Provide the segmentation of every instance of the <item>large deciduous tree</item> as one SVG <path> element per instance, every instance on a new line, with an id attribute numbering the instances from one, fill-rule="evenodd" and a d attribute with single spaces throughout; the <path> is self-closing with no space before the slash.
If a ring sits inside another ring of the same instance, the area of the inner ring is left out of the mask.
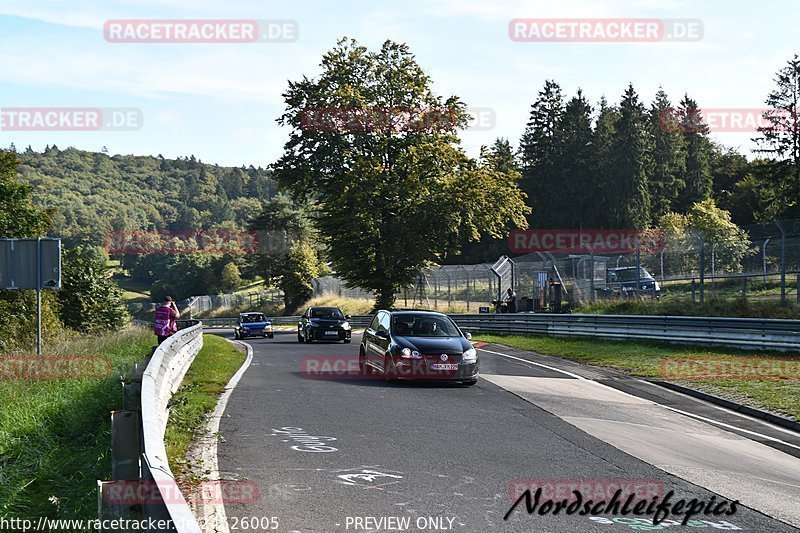
<path id="1" fill-rule="evenodd" d="M 317 225 L 335 272 L 351 284 L 376 292 L 376 307 L 391 307 L 397 290 L 414 282 L 416 271 L 456 250 L 463 239 L 478 240 L 484 233 L 500 237 L 510 221 L 524 228 L 527 209 L 516 183 L 519 175 L 497 171 L 493 166 L 469 159 L 460 147 L 457 132 L 469 123 L 465 105 L 455 96 L 445 99 L 433 93 L 430 79 L 405 45 L 387 41 L 374 53 L 353 40 L 342 40 L 322 58 L 320 76 L 291 82 L 284 96 L 288 108 L 277 122 L 292 129 L 283 155 L 275 165 L 275 177 L 296 196 L 313 197 L 318 208 Z"/>

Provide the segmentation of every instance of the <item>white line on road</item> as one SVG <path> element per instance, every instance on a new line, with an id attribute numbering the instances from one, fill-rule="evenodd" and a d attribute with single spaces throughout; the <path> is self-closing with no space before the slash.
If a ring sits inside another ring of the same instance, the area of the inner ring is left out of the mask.
<path id="1" fill-rule="evenodd" d="M 645 400 L 629 393 L 616 389 L 605 384 L 594 381 L 564 370 L 521 358 L 489 350 L 482 348 L 478 348 L 478 350 L 544 368 L 581 380 L 587 381 L 591 381 L 596 384 L 623 395 L 643 400 L 680 414 L 709 423 L 715 424 L 722 427 L 735 430 L 764 439 L 784 445 L 795 449 L 800 450 L 800 446 L 790 443 L 774 437 L 746 429 L 730 424 L 684 411 L 649 400 Z"/>
<path id="2" fill-rule="evenodd" d="M 251 364 L 253 359 L 253 349 L 251 345 L 245 342 L 228 340 L 233 344 L 244 346 L 247 350 L 247 356 L 243 364 L 231 378 L 219 398 L 215 408 L 209 418 L 206 428 L 205 438 L 201 439 L 207 442 L 200 444 L 200 455 L 204 471 L 208 471 L 208 478 L 212 480 L 220 480 L 218 461 L 218 449 L 217 444 L 220 422 L 226 408 L 229 399 L 233 391 L 244 374 Z M 201 517 L 205 526 L 218 533 L 228 533 L 229 529 L 227 516 L 225 510 L 224 502 L 221 497 L 217 505 L 203 505 L 200 511 L 203 515 Z"/>

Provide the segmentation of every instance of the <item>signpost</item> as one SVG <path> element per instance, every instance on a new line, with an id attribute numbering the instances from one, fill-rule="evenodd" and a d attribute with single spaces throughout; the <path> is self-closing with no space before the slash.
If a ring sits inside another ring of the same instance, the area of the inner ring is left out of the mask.
<path id="1" fill-rule="evenodd" d="M 28 290 L 33 289 L 37 291 L 37 354 L 41 356 L 42 350 L 41 290 L 56 290 L 61 288 L 61 240 L 57 238 L 39 238 L 37 239 L 0 239 L 0 289 L 17 290 Z"/>

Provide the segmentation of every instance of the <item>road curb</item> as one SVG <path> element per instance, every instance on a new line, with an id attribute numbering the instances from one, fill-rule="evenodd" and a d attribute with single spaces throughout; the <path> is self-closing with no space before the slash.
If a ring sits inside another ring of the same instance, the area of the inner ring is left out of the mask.
<path id="1" fill-rule="evenodd" d="M 192 450 L 202 466 L 201 471 L 207 472 L 206 477 L 208 481 L 221 481 L 218 463 L 218 452 L 219 426 L 229 399 L 240 380 L 251 364 L 253 359 L 253 350 L 252 346 L 244 342 L 227 339 L 231 344 L 246 348 L 247 354 L 244 361 L 227 383 L 223 393 L 219 396 L 216 406 L 208 418 L 202 436 L 195 443 Z M 207 504 L 201 501 L 196 511 L 204 526 L 204 531 L 212 531 L 216 533 L 230 533 L 224 501 L 220 500 L 217 504 Z"/>
<path id="2" fill-rule="evenodd" d="M 760 419 L 785 428 L 795 431 L 800 432 L 800 422 L 778 415 L 754 408 L 693 389 L 672 383 L 661 381 L 649 381 L 650 383 L 703 400 L 752 417 Z"/>

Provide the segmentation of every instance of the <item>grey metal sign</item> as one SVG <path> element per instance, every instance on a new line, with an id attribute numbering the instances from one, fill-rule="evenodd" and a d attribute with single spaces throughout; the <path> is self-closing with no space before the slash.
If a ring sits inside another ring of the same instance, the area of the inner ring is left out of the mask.
<path id="1" fill-rule="evenodd" d="M 0 239 L 0 289 L 46 289 L 55 290 L 61 288 L 61 240 L 56 238 L 44 238 L 40 239 Z"/>

